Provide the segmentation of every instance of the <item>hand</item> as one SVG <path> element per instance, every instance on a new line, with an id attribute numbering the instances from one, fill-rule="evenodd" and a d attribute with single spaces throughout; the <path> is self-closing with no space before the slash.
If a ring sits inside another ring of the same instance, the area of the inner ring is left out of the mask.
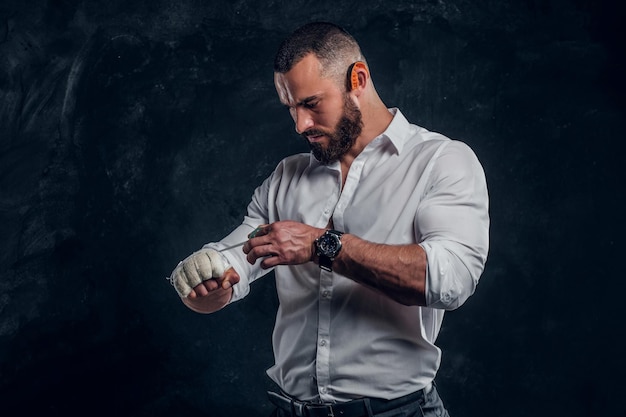
<path id="1" fill-rule="evenodd" d="M 315 252 L 314 241 L 323 234 L 325 229 L 316 228 L 300 223 L 292 221 L 279 221 L 266 226 L 260 231 L 243 246 L 243 250 L 246 255 L 249 263 L 254 264 L 260 258 L 264 258 L 260 265 L 264 269 L 268 269 L 278 265 L 294 265 L 306 263 L 313 259 Z"/>
<path id="2" fill-rule="evenodd" d="M 172 273 L 170 281 L 175 288 L 180 297 L 185 297 L 194 298 L 198 296 L 204 296 L 213 291 L 219 288 L 226 289 L 239 282 L 239 276 L 230 266 L 223 256 L 218 252 L 212 249 L 202 249 L 194 253 L 178 264 Z M 233 272 L 225 275 L 226 270 Z"/>

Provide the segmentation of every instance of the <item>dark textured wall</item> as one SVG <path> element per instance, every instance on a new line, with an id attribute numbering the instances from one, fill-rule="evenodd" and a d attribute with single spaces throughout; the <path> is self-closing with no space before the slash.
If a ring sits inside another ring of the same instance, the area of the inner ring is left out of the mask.
<path id="1" fill-rule="evenodd" d="M 305 150 L 293 131 L 291 120 L 276 98 L 272 78 L 272 57 L 282 37 L 309 20 L 332 20 L 348 28 L 362 44 L 380 94 L 388 106 L 399 106 L 412 122 L 471 144 L 485 167 L 491 194 L 492 248 L 486 271 L 475 295 L 462 308 L 447 315 L 439 341 L 444 353 L 438 384 L 452 416 L 625 416 L 626 406 L 621 399 L 626 365 L 620 344 L 624 334 L 622 301 L 624 290 L 622 217 L 624 114 L 623 9 L 611 3 L 582 0 L 484 0 L 361 1 L 354 5 L 333 1 L 154 1 L 2 0 L 0 12 L 0 416 L 265 416 L 270 412 L 264 393 L 271 385 L 263 371 L 272 364 L 270 337 L 276 303 L 272 277 L 256 283 L 247 300 L 207 317 L 185 309 L 165 279 L 178 261 L 206 242 L 220 238 L 241 220 L 251 193 L 283 156 Z"/>

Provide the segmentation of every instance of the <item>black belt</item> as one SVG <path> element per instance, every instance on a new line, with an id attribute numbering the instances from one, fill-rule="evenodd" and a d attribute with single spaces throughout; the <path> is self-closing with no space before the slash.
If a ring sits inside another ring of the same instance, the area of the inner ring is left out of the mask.
<path id="1" fill-rule="evenodd" d="M 423 399 L 425 392 L 430 392 L 431 384 L 426 388 L 399 398 L 391 400 L 385 400 L 376 398 L 364 399 L 358 399 L 343 403 L 333 404 L 318 404 L 306 402 L 302 402 L 274 392 L 268 392 L 269 399 L 274 405 L 295 417 L 360 417 L 368 415 L 368 407 L 372 414 L 377 414 L 389 411 Z"/>

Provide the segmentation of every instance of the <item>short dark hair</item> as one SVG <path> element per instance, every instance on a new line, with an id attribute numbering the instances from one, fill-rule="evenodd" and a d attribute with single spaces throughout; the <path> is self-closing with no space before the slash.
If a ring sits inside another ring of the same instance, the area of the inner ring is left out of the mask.
<path id="1" fill-rule="evenodd" d="M 329 76 L 344 76 L 348 66 L 358 60 L 364 60 L 358 43 L 346 30 L 339 26 L 328 22 L 311 22 L 297 29 L 287 38 L 281 44 L 275 57 L 274 64 L 274 73 L 285 73 L 289 71 L 307 55 L 313 53 L 318 59 L 322 65 L 322 73 Z"/>

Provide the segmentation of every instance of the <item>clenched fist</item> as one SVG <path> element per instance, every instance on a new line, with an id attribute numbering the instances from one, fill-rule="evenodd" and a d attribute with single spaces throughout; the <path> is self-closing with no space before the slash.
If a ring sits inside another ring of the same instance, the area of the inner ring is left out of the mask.
<path id="1" fill-rule="evenodd" d="M 169 279 L 179 295 L 184 298 L 190 294 L 193 288 L 205 281 L 209 280 L 222 278 L 225 272 L 230 266 L 227 260 L 218 252 L 212 249 L 201 249 L 188 257 L 179 263 L 172 273 Z"/>

